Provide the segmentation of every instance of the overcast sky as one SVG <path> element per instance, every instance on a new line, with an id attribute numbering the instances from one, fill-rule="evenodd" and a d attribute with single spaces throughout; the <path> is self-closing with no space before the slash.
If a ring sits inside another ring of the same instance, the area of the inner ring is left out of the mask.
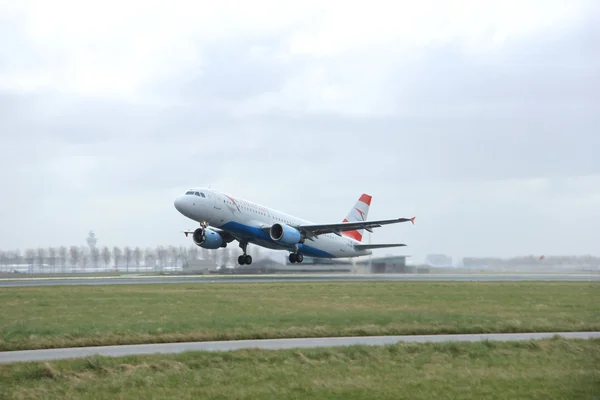
<path id="1" fill-rule="evenodd" d="M 409 247 L 375 254 L 408 254 L 421 261 L 427 253 L 444 253 L 454 256 L 513 256 L 533 254 L 599 254 L 600 213 L 600 4 L 596 0 L 367 2 L 355 7 L 344 1 L 161 1 L 0 1 L 0 181 L 0 249 L 83 244 L 89 230 L 95 230 L 101 245 L 126 245 L 191 244 L 180 232 L 197 226 L 174 210 L 173 199 L 190 186 L 205 185 L 317 222 L 340 222 L 363 191 L 374 196 L 369 218 L 417 217 L 416 225 L 405 224 L 376 229 L 371 242 L 403 242 Z"/>

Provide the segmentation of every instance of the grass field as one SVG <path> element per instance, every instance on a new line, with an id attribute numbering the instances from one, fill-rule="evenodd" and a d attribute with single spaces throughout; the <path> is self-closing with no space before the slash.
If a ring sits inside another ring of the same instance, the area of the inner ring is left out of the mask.
<path id="1" fill-rule="evenodd" d="M 317 283 L 246 283 L 86 286 L 65 286 L 18 288 L 3 288 L 0 292 L 0 350 L 181 341 L 294 337 L 404 334 L 466 333 L 600 330 L 600 283 L 582 282 L 362 282 Z"/>
<path id="2" fill-rule="evenodd" d="M 551 339 L 540 341 L 503 343 L 491 342 L 448 344 L 401 344 L 383 347 L 359 347 L 273 351 L 239 351 L 228 353 L 194 353 L 116 358 L 94 358 L 44 363 L 0 365 L 0 399 L 38 399 L 42 398 L 71 399 L 89 398 L 100 399 L 126 398 L 131 399 L 306 399 L 485 399 L 598 399 L 600 392 L 600 340 L 575 340 Z"/>

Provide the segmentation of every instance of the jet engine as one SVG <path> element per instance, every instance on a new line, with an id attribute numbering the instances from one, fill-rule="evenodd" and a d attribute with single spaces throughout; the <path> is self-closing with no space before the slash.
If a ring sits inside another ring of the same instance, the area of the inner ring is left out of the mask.
<path id="1" fill-rule="evenodd" d="M 209 228 L 205 228 L 200 227 L 195 230 L 193 234 L 193 242 L 197 245 L 203 248 L 208 249 L 217 249 L 221 247 L 226 247 L 227 243 L 219 233 Z"/>
<path id="2" fill-rule="evenodd" d="M 293 246 L 301 242 L 302 242 L 302 237 L 300 232 L 296 229 L 285 224 L 276 223 L 271 227 L 269 232 L 272 240 L 283 245 L 289 246 Z"/>

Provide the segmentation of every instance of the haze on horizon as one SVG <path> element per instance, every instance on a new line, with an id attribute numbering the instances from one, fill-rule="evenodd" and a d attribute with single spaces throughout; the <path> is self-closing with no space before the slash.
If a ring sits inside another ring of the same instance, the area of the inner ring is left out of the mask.
<path id="1" fill-rule="evenodd" d="M 53 2 L 0 0 L 0 34 L 4 39 L 0 45 L 0 176 L 2 182 L 0 250 L 83 244 L 89 230 L 95 230 L 101 246 L 192 245 L 180 231 L 196 227 L 173 208 L 173 199 L 191 186 L 206 185 L 317 222 L 340 222 L 362 192 L 374 195 L 369 218 L 417 217 L 415 226 L 404 224 L 376 229 L 372 242 L 405 242 L 409 247 L 378 251 L 374 254 L 408 254 L 421 261 L 430 252 L 454 256 L 599 255 L 596 234 L 600 220 L 600 3 L 593 1 L 472 1 L 370 2 L 359 7 L 341 1 L 169 2 L 116 1 L 86 2 L 59 0 Z"/>

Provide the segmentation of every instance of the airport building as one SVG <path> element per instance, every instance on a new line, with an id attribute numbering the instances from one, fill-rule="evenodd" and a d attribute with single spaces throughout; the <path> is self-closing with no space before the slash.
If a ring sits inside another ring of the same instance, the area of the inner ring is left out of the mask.
<path id="1" fill-rule="evenodd" d="M 354 264 L 351 260 L 345 259 L 322 259 L 306 257 L 301 265 L 306 267 L 311 266 L 311 269 L 337 270 L 344 271 L 360 271 L 364 273 L 413 273 L 417 272 L 415 268 L 406 265 L 406 259 L 410 256 L 402 255 L 394 255 L 396 256 L 376 257 L 376 258 L 357 260 Z M 299 264 L 292 264 L 286 262 L 287 266 L 299 268 Z"/>
<path id="2" fill-rule="evenodd" d="M 300 264 L 305 265 L 343 265 L 352 265 L 352 262 L 347 259 L 329 259 L 315 258 L 304 256 L 304 261 Z M 285 263 L 287 265 L 298 265 L 290 263 L 288 258 L 286 256 Z"/>
<path id="3" fill-rule="evenodd" d="M 426 256 L 425 260 L 425 264 L 434 267 L 441 267 L 452 266 L 452 257 L 448 256 L 444 254 L 430 254 Z"/>
<path id="4" fill-rule="evenodd" d="M 364 273 L 413 273 L 422 272 L 415 267 L 406 265 L 406 259 L 410 256 L 401 255 L 397 256 L 388 256 L 384 257 L 368 258 L 360 260 L 338 259 L 325 259 L 306 257 L 302 263 L 290 263 L 288 259 L 282 265 L 280 262 L 268 257 L 261 257 L 254 261 L 252 265 L 240 267 L 236 265 L 232 267 L 220 268 L 213 261 L 200 259 L 192 260 L 188 260 L 183 266 L 183 273 L 193 274 L 214 273 L 307 273 L 313 272 L 330 273 L 338 272 L 339 273 L 347 272 Z"/>
<path id="5" fill-rule="evenodd" d="M 213 271 L 217 270 L 218 266 L 214 261 L 205 259 L 189 259 L 183 263 L 182 268 L 182 272 L 185 274 L 207 274 Z"/>
<path id="6" fill-rule="evenodd" d="M 406 265 L 406 259 L 410 256 L 400 255 L 398 256 L 392 256 L 380 257 L 358 261 L 356 264 L 371 273 L 414 273 L 415 269 Z"/>

